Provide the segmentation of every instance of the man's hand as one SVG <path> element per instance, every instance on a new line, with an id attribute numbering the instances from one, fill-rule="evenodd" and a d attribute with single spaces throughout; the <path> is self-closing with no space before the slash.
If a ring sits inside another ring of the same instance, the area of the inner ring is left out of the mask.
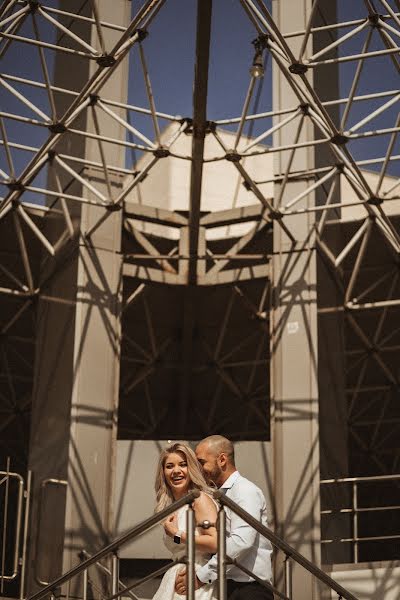
<path id="1" fill-rule="evenodd" d="M 187 579 L 186 574 L 186 568 L 184 568 L 178 572 L 176 577 L 175 586 L 175 590 L 177 594 L 184 595 L 186 592 L 186 587 L 187 583 L 186 580 Z M 196 576 L 195 578 L 195 588 L 196 590 L 203 586 L 204 585 Z"/>

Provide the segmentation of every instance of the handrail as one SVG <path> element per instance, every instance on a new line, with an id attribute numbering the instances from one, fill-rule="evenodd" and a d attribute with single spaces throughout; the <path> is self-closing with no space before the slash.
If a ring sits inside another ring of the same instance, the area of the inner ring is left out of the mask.
<path id="1" fill-rule="evenodd" d="M 100 571 L 109 577 L 112 578 L 112 571 L 107 568 L 106 566 L 99 562 L 97 562 L 96 565 Z M 79 558 L 81 558 L 81 560 L 86 560 L 84 559 L 90 558 L 91 555 L 84 549 L 79 553 Z M 120 590 L 124 593 L 126 592 L 126 588 L 123 583 L 119 580 L 118 583 Z M 133 600 L 139 600 L 137 596 L 132 592 L 128 590 L 128 594 L 132 599 Z"/>
<path id="2" fill-rule="evenodd" d="M 24 490 L 24 480 L 20 474 L 8 470 L 4 471 L 0 471 L 0 476 L 3 477 L 0 481 L 1 486 L 5 481 L 7 487 L 11 479 L 14 479 L 17 483 L 18 488 L 17 503 L 17 513 L 14 536 L 15 538 L 13 565 L 13 572 L 9 575 L 5 575 L 3 571 L 4 565 L 2 563 L 0 578 L 1 581 L 12 581 L 17 577 L 19 568 L 19 559 L 20 539 L 22 515 L 22 510 Z M 7 537 L 7 514 L 9 503 L 8 493 L 8 486 L 4 505 L 4 509 L 5 513 L 2 546 L 2 561 L 4 564 L 5 555 L 5 541 Z"/>
<path id="3" fill-rule="evenodd" d="M 332 589 L 345 600 L 358 600 L 355 596 L 344 588 L 292 547 L 288 544 L 244 510 L 222 492 L 218 490 L 213 492 L 214 498 L 218 500 L 222 506 L 226 506 L 230 509 L 271 542 L 275 546 L 281 550 L 289 557 L 302 566 L 322 582 Z"/>
<path id="4" fill-rule="evenodd" d="M 351 484 L 352 488 L 352 496 L 351 507 L 347 507 L 338 509 L 327 509 L 321 510 L 321 515 L 347 514 L 352 515 L 353 535 L 336 539 L 321 539 L 321 544 L 330 544 L 334 542 L 345 543 L 351 543 L 353 550 L 353 563 L 359 564 L 359 543 L 362 542 L 384 540 L 395 540 L 400 538 L 398 534 L 382 536 L 375 535 L 371 536 L 359 536 L 359 514 L 364 512 L 376 512 L 400 510 L 400 504 L 391 505 L 360 507 L 358 491 L 363 483 L 378 483 L 391 481 L 392 482 L 400 481 L 400 474 L 392 474 L 390 475 L 369 476 L 357 477 L 345 477 L 328 479 L 319 481 L 321 485 Z"/>
<path id="5" fill-rule="evenodd" d="M 71 569 L 41 590 L 31 596 L 26 600 L 40 600 L 58 588 L 67 581 L 80 574 L 107 555 L 115 552 L 118 548 L 149 529 L 158 523 L 163 521 L 170 515 L 186 504 L 191 504 L 201 493 L 196 489 L 185 496 L 158 513 L 157 513 L 140 523 L 100 550 L 89 558 Z"/>
<path id="6" fill-rule="evenodd" d="M 336 478 L 321 480 L 319 484 L 349 483 L 356 482 L 361 482 L 384 481 L 388 481 L 400 479 L 400 474 L 389 474 L 391 475 L 370 476 L 354 477 Z"/>
<path id="7" fill-rule="evenodd" d="M 226 593 L 226 579 L 225 566 L 231 562 L 241 568 L 240 564 L 226 556 L 225 543 L 225 529 L 223 525 L 224 507 L 229 508 L 245 521 L 259 533 L 266 538 L 277 548 L 283 551 L 287 558 L 291 558 L 322 582 L 333 590 L 344 600 L 358 600 L 355 596 L 344 588 L 292 547 L 253 517 L 223 493 L 218 490 L 212 492 L 215 499 L 219 501 L 222 508 L 219 513 L 218 546 L 219 597 L 223 599 Z M 40 600 L 49 594 L 53 594 L 56 589 L 74 577 L 82 573 L 87 573 L 87 569 L 100 561 L 103 557 L 116 552 L 118 548 L 146 531 L 158 523 L 163 521 L 170 515 L 186 504 L 191 504 L 200 494 L 199 490 L 194 490 L 163 510 L 140 523 L 118 538 L 55 580 L 43 589 L 32 595 L 26 600 Z M 187 526 L 192 534 L 192 542 L 187 559 L 187 567 L 189 572 L 194 568 L 194 516 L 193 511 L 189 511 Z M 109 600 L 113 600 L 137 586 L 143 580 L 120 590 L 114 590 Z M 168 565 L 146 577 L 145 580 L 168 569 L 171 565 Z M 194 598 L 194 589 L 190 590 L 191 595 L 188 588 L 188 598 Z M 287 598 L 287 596 L 279 594 L 281 598 Z M 193 588 L 193 581 L 189 587 Z"/>

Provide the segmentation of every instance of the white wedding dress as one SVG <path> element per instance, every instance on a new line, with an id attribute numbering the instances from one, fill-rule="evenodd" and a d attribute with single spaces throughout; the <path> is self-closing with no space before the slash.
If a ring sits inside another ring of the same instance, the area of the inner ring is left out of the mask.
<path id="1" fill-rule="evenodd" d="M 152 600 L 181 600 L 187 596 L 175 593 L 175 581 L 177 573 L 186 566 L 182 563 L 178 563 L 170 568 L 164 575 L 159 588 Z M 186 544 L 176 544 L 171 537 L 164 534 L 164 542 L 167 548 L 171 553 L 174 560 L 184 557 L 186 553 Z M 207 584 L 196 590 L 195 595 L 196 600 L 217 600 L 216 582 L 211 584 Z M 186 514 L 189 507 L 186 505 L 178 510 L 177 514 L 178 526 L 178 530 L 186 531 Z M 208 553 L 203 553 L 196 550 L 195 560 L 196 568 L 205 564 L 209 559 L 211 555 Z M 199 535 L 197 528 L 194 535 Z"/>

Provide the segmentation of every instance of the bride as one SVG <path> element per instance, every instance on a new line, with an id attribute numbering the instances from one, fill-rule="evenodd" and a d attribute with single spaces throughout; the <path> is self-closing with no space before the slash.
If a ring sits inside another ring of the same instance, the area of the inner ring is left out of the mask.
<path id="1" fill-rule="evenodd" d="M 207 491 L 207 485 L 194 453 L 191 448 L 181 443 L 175 443 L 163 451 L 160 456 L 155 483 L 157 503 L 155 511 L 159 512 L 194 489 L 200 489 L 200 495 L 193 503 L 196 524 L 205 520 L 215 523 L 217 516 L 216 504 Z M 186 514 L 188 507 L 186 504 L 164 522 L 164 543 L 174 559 L 182 558 L 186 553 Z M 196 555 L 195 559 L 196 568 L 206 563 L 210 557 L 217 549 L 217 535 L 215 527 L 204 529 L 196 526 L 195 535 Z M 152 600 L 182 600 L 182 595 L 175 593 L 175 581 L 177 573 L 184 567 L 178 563 L 166 572 L 156 593 Z M 217 597 L 215 583 L 203 585 L 195 591 L 196 600 L 213 600 Z"/>

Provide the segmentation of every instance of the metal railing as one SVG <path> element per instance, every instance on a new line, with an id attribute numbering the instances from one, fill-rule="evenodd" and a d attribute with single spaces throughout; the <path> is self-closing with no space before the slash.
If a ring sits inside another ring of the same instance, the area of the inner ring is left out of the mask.
<path id="1" fill-rule="evenodd" d="M 331 539 L 322 539 L 320 544 L 345 543 L 351 543 L 353 548 L 353 563 L 359 563 L 359 544 L 363 542 L 369 542 L 400 539 L 400 533 L 389 535 L 378 535 L 360 536 L 361 530 L 359 520 L 359 515 L 367 513 L 375 513 L 385 511 L 400 510 L 400 504 L 391 505 L 369 506 L 360 506 L 359 499 L 360 499 L 359 486 L 368 483 L 380 483 L 392 481 L 398 481 L 400 484 L 400 475 L 396 474 L 395 475 L 343 478 L 323 480 L 319 483 L 324 486 L 340 484 L 345 485 L 351 485 L 351 506 L 347 506 L 339 508 L 321 510 L 321 515 L 334 515 L 347 514 L 351 515 L 352 535 L 344 537 Z"/>
<path id="2" fill-rule="evenodd" d="M 92 565 L 99 565 L 101 560 L 111 556 L 111 569 L 107 571 L 111 577 L 110 593 L 107 600 L 113 600 L 128 595 L 133 589 L 142 585 L 151 579 L 162 575 L 176 564 L 181 563 L 186 565 L 187 577 L 186 596 L 187 600 L 195 600 L 195 516 L 192 503 L 199 496 L 199 492 L 195 490 L 157 514 L 147 519 L 73 568 L 41 590 L 30 596 L 27 600 L 41 600 L 49 596 L 54 597 L 63 585 L 68 584 L 75 578 L 81 576 L 82 593 L 78 594 L 83 600 L 87 600 L 88 570 Z M 357 600 L 354 596 L 320 569 L 245 511 L 220 491 L 212 492 L 220 506 L 217 523 L 218 545 L 217 553 L 218 563 L 218 600 L 226 600 L 227 585 L 226 578 L 226 569 L 229 564 L 233 564 L 262 585 L 284 600 L 292 600 L 291 566 L 294 561 L 336 593 L 344 600 Z M 119 580 L 119 568 L 118 549 L 165 519 L 184 505 L 188 505 L 187 518 L 187 554 L 183 558 L 171 562 L 129 586 L 124 586 Z M 283 593 L 272 587 L 270 583 L 262 580 L 236 560 L 232 560 L 226 553 L 226 509 L 231 510 L 258 532 L 272 543 L 274 547 L 282 551 L 285 556 L 285 588 Z"/>
<path id="3" fill-rule="evenodd" d="M 29 513 L 31 481 L 31 473 L 28 472 L 26 487 L 24 478 L 19 474 L 10 470 L 10 462 L 8 458 L 6 470 L 0 470 L 0 493 L 1 519 L 2 523 L 1 532 L 0 563 L 0 595 L 4 593 L 4 585 L 13 581 L 20 575 L 19 587 L 20 591 L 20 598 L 23 598 L 26 572 L 26 559 Z M 11 560 L 7 561 L 7 556 L 11 556 Z"/>
<path id="4" fill-rule="evenodd" d="M 225 514 L 224 507 L 227 507 L 252 527 L 261 535 L 270 541 L 273 546 L 283 552 L 285 556 L 285 594 L 278 594 L 287 600 L 292 600 L 292 592 L 291 569 L 292 562 L 297 563 L 314 576 L 318 580 L 337 593 L 339 598 L 346 600 L 357 600 L 353 594 L 344 588 L 301 554 L 244 510 L 222 492 L 216 491 L 213 496 L 219 501 L 221 508 L 219 515 L 218 558 L 218 572 L 219 600 L 226 600 L 226 565 L 232 563 L 236 566 L 255 579 L 264 587 L 271 588 L 268 583 L 260 579 L 242 566 L 239 562 L 230 560 L 226 555 L 226 537 L 221 532 L 225 533 Z M 273 593 L 277 594 L 275 588 Z"/>
<path id="5" fill-rule="evenodd" d="M 199 490 L 194 490 L 181 499 L 175 502 L 165 509 L 143 521 L 121 536 L 52 582 L 41 590 L 30 596 L 28 600 L 40 600 L 48 596 L 54 596 L 63 585 L 82 575 L 82 599 L 87 600 L 88 569 L 93 565 L 97 565 L 102 559 L 112 556 L 111 570 L 111 594 L 107 600 L 113 600 L 127 594 L 131 590 L 143 584 L 151 578 L 161 575 L 177 563 L 186 563 L 188 572 L 194 574 L 195 542 L 195 530 L 194 511 L 191 505 L 199 495 Z M 188 505 L 187 518 L 187 556 L 180 560 L 172 562 L 128 587 L 123 586 L 120 590 L 119 578 L 118 553 L 119 548 L 144 533 L 155 525 L 162 522 L 184 505 Z M 188 586 L 188 599 L 194 600 L 194 576 Z"/>
<path id="6" fill-rule="evenodd" d="M 96 566 L 100 572 L 104 574 L 111 582 L 112 580 L 113 574 L 112 570 L 106 567 L 105 565 L 98 561 L 96 562 Z M 127 591 L 124 585 L 121 580 L 118 580 L 118 585 L 120 590 L 124 592 L 124 594 L 128 595 L 132 600 L 140 600 L 133 592 L 129 590 Z M 83 561 L 91 557 L 91 556 L 86 550 L 82 550 L 79 554 L 79 558 Z M 87 583 L 94 585 L 94 583 L 88 578 Z"/>

